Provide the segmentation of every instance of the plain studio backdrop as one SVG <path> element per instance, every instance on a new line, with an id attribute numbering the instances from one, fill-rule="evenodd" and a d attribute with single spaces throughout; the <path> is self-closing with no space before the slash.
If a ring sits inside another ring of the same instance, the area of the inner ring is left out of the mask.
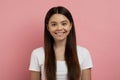
<path id="1" fill-rule="evenodd" d="M 30 73 L 28 69 L 29 65 L 30 57 L 32 50 L 38 47 L 43 46 L 44 24 L 44 19 L 45 15 L 49 8 L 53 7 L 54 6 L 63 6 L 69 9 L 73 16 L 73 17 L 75 24 L 76 33 L 77 39 L 77 44 L 87 48 L 90 51 L 92 58 L 94 66 L 92 70 L 92 80 L 120 80 L 120 62 L 119 64 L 120 58 L 120 4 L 119 6 L 120 2 L 119 0 L 0 0 L 0 80 L 29 80 L 30 74 Z"/>

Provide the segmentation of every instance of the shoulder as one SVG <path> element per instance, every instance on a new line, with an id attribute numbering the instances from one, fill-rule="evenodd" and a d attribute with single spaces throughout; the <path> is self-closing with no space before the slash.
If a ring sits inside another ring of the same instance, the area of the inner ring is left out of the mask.
<path id="1" fill-rule="evenodd" d="M 41 47 L 34 49 L 32 52 L 33 55 L 40 55 L 41 53 L 41 56 L 44 52 L 44 48 L 42 47 Z"/>
<path id="2" fill-rule="evenodd" d="M 80 62 L 84 61 L 84 59 L 88 58 L 90 55 L 90 53 L 88 49 L 84 47 L 80 46 L 77 46 L 77 52 L 78 58 L 80 61 Z"/>
<path id="3" fill-rule="evenodd" d="M 77 46 L 77 50 L 78 54 L 84 55 L 88 55 L 89 54 L 89 50 L 86 48 L 81 46 Z"/>
<path id="4" fill-rule="evenodd" d="M 92 68 L 93 66 L 91 56 L 89 50 L 87 48 L 79 46 L 77 46 L 77 51 L 78 57 L 82 71 L 83 69 Z"/>
<path id="5" fill-rule="evenodd" d="M 34 49 L 32 52 L 31 56 L 36 57 L 34 58 L 38 59 L 38 61 L 44 61 L 44 48 L 43 47 L 39 47 L 39 48 Z"/>
<path id="6" fill-rule="evenodd" d="M 39 48 L 34 49 L 31 54 L 30 64 L 29 69 L 29 70 L 36 71 L 40 71 L 40 66 L 42 66 L 44 62 L 44 51 L 43 47 L 39 47 Z"/>

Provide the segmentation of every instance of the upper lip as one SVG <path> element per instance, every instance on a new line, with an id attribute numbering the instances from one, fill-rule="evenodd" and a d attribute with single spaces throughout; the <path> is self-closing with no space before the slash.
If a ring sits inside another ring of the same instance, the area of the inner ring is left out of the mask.
<path id="1" fill-rule="evenodd" d="M 54 33 L 64 33 L 66 31 L 57 31 Z"/>
<path id="2" fill-rule="evenodd" d="M 66 33 L 64 32 L 54 32 L 57 33 Z"/>

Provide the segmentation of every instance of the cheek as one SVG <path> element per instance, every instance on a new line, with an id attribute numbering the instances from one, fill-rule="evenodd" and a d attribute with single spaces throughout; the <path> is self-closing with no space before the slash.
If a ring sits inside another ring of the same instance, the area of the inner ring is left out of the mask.
<path id="1" fill-rule="evenodd" d="M 51 28 L 50 24 L 48 24 L 47 29 L 49 32 L 53 31 L 53 28 Z"/>
<path id="2" fill-rule="evenodd" d="M 52 29 L 47 30 L 50 32 L 54 32 L 56 30 Z"/>
<path id="3" fill-rule="evenodd" d="M 50 29 L 48 30 L 51 35 L 54 34 L 54 30 L 52 29 Z"/>
<path id="4" fill-rule="evenodd" d="M 66 29 L 64 30 L 70 31 L 71 29 L 71 27 L 69 26 L 64 28 Z"/>

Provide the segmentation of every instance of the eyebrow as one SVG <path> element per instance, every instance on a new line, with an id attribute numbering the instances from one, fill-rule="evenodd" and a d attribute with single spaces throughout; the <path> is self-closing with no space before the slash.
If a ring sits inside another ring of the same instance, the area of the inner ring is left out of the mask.
<path id="1" fill-rule="evenodd" d="M 61 24 L 63 22 L 69 22 L 66 20 L 62 21 L 61 20 Z"/>
<path id="2" fill-rule="evenodd" d="M 61 20 L 61 23 L 65 22 L 69 22 L 67 20 L 63 20 L 62 22 Z M 49 23 L 58 23 L 56 21 L 52 21 Z"/>
<path id="3" fill-rule="evenodd" d="M 49 23 L 58 23 L 56 21 L 52 21 Z"/>

